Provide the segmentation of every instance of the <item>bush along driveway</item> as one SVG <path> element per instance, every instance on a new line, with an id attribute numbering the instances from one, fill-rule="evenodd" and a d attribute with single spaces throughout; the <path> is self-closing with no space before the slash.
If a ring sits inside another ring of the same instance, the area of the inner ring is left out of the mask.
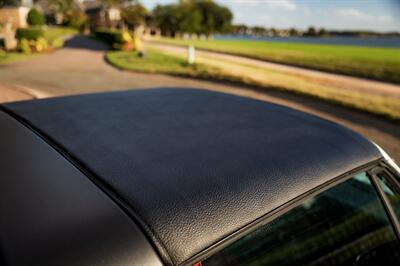
<path id="1" fill-rule="evenodd" d="M 55 49 L 62 48 L 64 44 L 64 40 L 69 37 L 75 36 L 79 32 L 75 29 L 66 27 L 56 27 L 38 26 L 34 26 L 36 27 L 21 28 L 16 31 L 16 37 L 18 41 L 18 47 L 13 51 L 6 52 L 0 50 L 0 65 L 4 64 L 8 64 L 25 60 L 32 58 L 32 56 L 37 54 L 52 51 Z"/>

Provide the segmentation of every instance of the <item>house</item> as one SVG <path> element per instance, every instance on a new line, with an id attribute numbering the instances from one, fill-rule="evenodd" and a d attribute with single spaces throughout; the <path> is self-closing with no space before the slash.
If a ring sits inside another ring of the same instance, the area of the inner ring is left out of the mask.
<path id="1" fill-rule="evenodd" d="M 6 50 L 10 50 L 15 48 L 17 44 L 15 37 L 15 30 L 18 28 L 27 26 L 27 16 L 31 7 L 33 6 L 32 0 L 6 0 L 4 6 L 0 8 L 0 46 L 5 48 Z"/>
<path id="2" fill-rule="evenodd" d="M 33 5 L 32 0 L 8 0 L 5 4 L 0 10 L 0 23 L 3 27 L 7 28 L 8 27 L 14 30 L 21 27 L 26 27 L 27 25 L 26 19 L 30 9 Z"/>
<path id="3" fill-rule="evenodd" d="M 93 30 L 99 27 L 116 27 L 120 25 L 121 21 L 121 13 L 119 8 L 105 6 L 104 3 L 97 0 L 87 0 L 81 2 L 82 9 L 83 9 L 88 17 L 89 21 L 89 26 L 91 30 Z"/>

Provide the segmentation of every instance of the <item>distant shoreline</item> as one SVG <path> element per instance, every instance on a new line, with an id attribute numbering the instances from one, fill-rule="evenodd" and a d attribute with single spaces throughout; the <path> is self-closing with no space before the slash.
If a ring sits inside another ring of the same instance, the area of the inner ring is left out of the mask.
<path id="1" fill-rule="evenodd" d="M 315 37 L 304 36 L 300 37 L 262 37 L 247 35 L 216 35 L 214 39 L 221 40 L 248 40 L 257 41 L 280 42 L 298 43 L 315 44 L 347 45 L 356 46 L 377 47 L 400 48 L 400 36 L 337 36 Z"/>

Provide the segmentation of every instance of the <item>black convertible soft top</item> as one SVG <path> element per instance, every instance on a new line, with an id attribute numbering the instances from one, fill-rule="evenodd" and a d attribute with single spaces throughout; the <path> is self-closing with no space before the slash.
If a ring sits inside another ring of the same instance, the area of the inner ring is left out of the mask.
<path id="1" fill-rule="evenodd" d="M 187 89 L 152 89 L 100 94 L 73 96 L 7 104 L 3 106 L 7 112 L 35 131 L 79 168 L 95 183 L 124 208 L 152 241 L 165 261 L 176 264 L 184 262 L 213 244 L 285 203 L 338 176 L 381 157 L 380 153 L 373 144 L 356 133 L 337 125 L 306 114 L 280 106 L 234 96 L 201 90 Z"/>

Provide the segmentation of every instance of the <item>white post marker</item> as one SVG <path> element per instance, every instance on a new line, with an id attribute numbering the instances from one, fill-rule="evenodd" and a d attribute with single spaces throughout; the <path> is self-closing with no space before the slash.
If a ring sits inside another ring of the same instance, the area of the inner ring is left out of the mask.
<path id="1" fill-rule="evenodd" d="M 188 48 L 188 64 L 192 65 L 193 64 L 195 63 L 195 47 L 191 45 Z"/>

